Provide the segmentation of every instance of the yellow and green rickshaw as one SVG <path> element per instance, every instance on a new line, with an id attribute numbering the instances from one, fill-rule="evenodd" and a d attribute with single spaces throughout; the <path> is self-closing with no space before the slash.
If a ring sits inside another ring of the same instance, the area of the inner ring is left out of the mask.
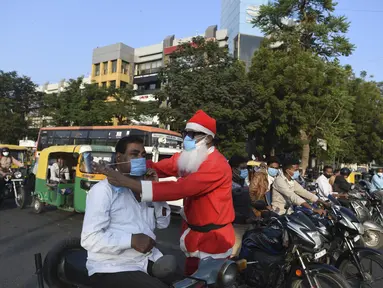
<path id="1" fill-rule="evenodd" d="M 11 144 L 0 144 L 0 152 L 2 148 L 8 148 L 10 151 L 10 156 L 11 156 L 20 162 L 24 164 L 25 168 L 31 165 L 32 161 L 32 157 L 31 157 L 33 154 L 30 148 Z M 11 169 L 14 169 L 19 168 L 13 164 L 12 165 Z"/>
<path id="2" fill-rule="evenodd" d="M 350 183 L 355 184 L 359 182 L 362 178 L 362 173 L 354 171 L 355 172 L 351 172 L 351 174 L 349 176 L 346 180 Z"/>
<path id="3" fill-rule="evenodd" d="M 91 163 L 101 161 L 112 162 L 115 149 L 109 146 L 87 145 L 69 145 L 67 146 L 52 146 L 43 150 L 40 154 L 38 161 L 35 185 L 33 195 L 33 208 L 35 213 L 41 213 L 45 205 L 55 206 L 59 209 L 72 212 L 73 211 L 81 213 L 85 212 L 86 196 L 92 186 L 101 180 L 105 179 L 104 175 L 93 173 Z M 64 159 L 65 165 L 68 167 L 70 180 L 61 182 L 51 181 L 50 166 L 56 162 L 58 158 Z"/>

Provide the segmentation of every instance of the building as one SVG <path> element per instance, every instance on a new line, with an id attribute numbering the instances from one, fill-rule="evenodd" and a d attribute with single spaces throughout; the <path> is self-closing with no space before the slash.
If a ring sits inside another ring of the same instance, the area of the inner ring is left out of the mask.
<path id="1" fill-rule="evenodd" d="M 228 34 L 228 43 L 229 51 L 237 58 L 245 62 L 248 67 L 251 63 L 251 60 L 255 51 L 260 47 L 263 37 L 262 32 L 251 24 L 251 20 L 257 15 L 260 6 L 268 4 L 268 0 L 221 0 L 221 21 L 220 25 L 221 29 L 226 29 Z"/>
<path id="2" fill-rule="evenodd" d="M 169 55 L 175 51 L 180 44 L 191 41 L 193 37 L 180 38 L 176 38 L 175 35 L 169 35 L 162 42 L 148 46 L 138 48 L 134 48 L 122 43 L 114 44 L 102 47 L 98 47 L 93 50 L 91 76 L 91 83 L 97 83 L 102 87 L 123 87 L 129 84 L 133 85 L 136 95 L 136 100 L 147 102 L 155 100 L 154 93 L 160 89 L 161 84 L 158 77 L 158 73 L 160 69 L 167 61 Z M 208 39 L 215 39 L 221 47 L 227 46 L 228 35 L 226 30 L 217 30 L 217 26 L 213 25 L 208 27 L 202 36 Z M 136 124 L 153 125 L 158 125 L 158 118 L 150 119 L 148 117 L 142 116 L 140 120 L 132 121 Z"/>
<path id="3" fill-rule="evenodd" d="M 40 92 L 43 92 L 47 94 L 50 94 L 63 92 L 68 85 L 69 85 L 67 80 L 66 82 L 66 79 L 64 79 L 57 83 L 50 83 L 48 82 L 42 85 L 38 86 L 36 90 Z M 83 78 L 83 84 L 90 84 L 91 82 L 91 77 L 89 76 Z"/>
<path id="4" fill-rule="evenodd" d="M 167 36 L 162 42 L 153 45 L 137 48 L 133 48 L 123 43 L 119 43 L 93 49 L 91 83 L 97 83 L 101 86 L 106 87 L 112 86 L 119 87 L 123 87 L 129 83 L 133 85 L 136 91 L 137 96 L 145 95 L 145 99 L 150 98 L 155 91 L 160 88 L 160 84 L 158 80 L 158 73 L 160 69 L 164 64 L 168 55 L 175 51 L 179 44 L 190 41 L 193 37 L 181 38 L 175 38 L 175 35 Z M 213 38 L 220 42 L 220 46 L 227 46 L 227 30 L 217 30 L 217 26 L 215 25 L 207 28 L 204 34 L 199 36 L 207 38 Z"/>

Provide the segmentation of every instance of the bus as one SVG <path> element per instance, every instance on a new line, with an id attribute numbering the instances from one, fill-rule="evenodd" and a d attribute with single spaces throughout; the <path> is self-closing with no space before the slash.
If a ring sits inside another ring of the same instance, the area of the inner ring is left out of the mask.
<path id="1" fill-rule="evenodd" d="M 122 126 L 88 126 L 66 127 L 46 127 L 40 129 L 37 142 L 36 157 L 38 157 L 40 152 L 45 148 L 56 145 L 82 145 L 86 144 L 99 145 L 115 146 L 118 140 L 123 137 L 131 135 L 136 135 L 141 137 L 144 141 L 145 148 L 148 155 L 148 159 L 152 159 L 154 150 L 158 151 L 158 156 L 155 162 L 165 158 L 171 157 L 174 154 L 181 151 L 183 140 L 181 134 L 176 132 L 159 128 L 146 126 L 134 126 L 124 125 Z"/>
<path id="2" fill-rule="evenodd" d="M 114 146 L 120 138 L 131 135 L 135 135 L 139 136 L 144 140 L 144 144 L 147 155 L 147 159 L 156 162 L 166 158 L 170 158 L 174 154 L 181 151 L 183 143 L 182 135 L 176 132 L 159 128 L 147 126 L 133 126 L 123 125 L 121 126 L 95 126 L 63 127 L 49 127 L 41 128 L 39 132 L 36 148 L 36 158 L 34 172 L 36 172 L 38 162 L 38 158 L 41 151 L 46 148 L 55 145 L 81 145 L 86 144 Z M 181 213 L 183 205 L 183 200 L 178 200 L 174 201 L 167 201 L 174 213 Z M 176 177 L 171 177 L 164 179 L 160 179 L 160 181 L 176 181 Z"/>

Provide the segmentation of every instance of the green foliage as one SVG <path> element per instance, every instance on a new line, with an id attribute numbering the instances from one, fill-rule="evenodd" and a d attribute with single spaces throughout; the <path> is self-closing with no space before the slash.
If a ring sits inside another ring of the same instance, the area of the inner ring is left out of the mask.
<path id="1" fill-rule="evenodd" d="M 235 153 L 244 153 L 247 136 L 246 125 L 248 114 L 253 112 L 254 104 L 252 100 L 250 85 L 247 79 L 244 65 L 230 57 L 226 48 L 221 48 L 217 42 L 206 40 L 201 37 L 195 37 L 192 42 L 181 45 L 178 50 L 171 54 L 169 64 L 161 70 L 160 77 L 163 83 L 163 89 L 156 94 L 157 99 L 165 103 L 159 114 L 160 121 L 165 124 L 169 124 L 173 130 L 181 131 L 184 127 L 186 122 L 198 109 L 202 109 L 211 116 L 218 120 L 218 135 L 221 150 L 228 158 Z"/>
<path id="2" fill-rule="evenodd" d="M 345 16 L 338 16 L 333 13 L 337 4 L 334 0 L 277 0 L 261 6 L 259 15 L 253 19 L 252 23 L 260 28 L 265 34 L 271 36 L 270 40 L 274 43 L 282 41 L 282 47 L 289 47 L 291 43 L 298 43 L 305 50 L 310 50 L 326 59 L 341 56 L 349 56 L 355 48 L 349 41 L 345 35 L 348 30 L 350 25 Z"/>
<path id="3" fill-rule="evenodd" d="M 97 84 L 82 84 L 83 77 L 80 77 L 76 79 L 70 79 L 65 90 L 60 93 L 49 94 L 45 95 L 45 115 L 52 117 L 54 125 L 61 126 L 107 125 L 111 120 L 113 116 L 113 113 L 109 107 L 109 105 L 106 101 L 109 95 L 107 90 L 99 88 Z"/>
<path id="4" fill-rule="evenodd" d="M 288 51 L 277 49 L 270 49 L 267 42 L 263 47 L 255 53 L 249 75 L 257 95 L 257 100 L 261 109 L 253 114 L 254 122 L 258 121 L 254 127 L 259 131 L 258 136 L 268 141 L 263 141 L 269 147 L 262 147 L 270 150 L 274 149 L 278 152 L 286 151 L 286 143 L 290 144 L 293 149 L 298 145 L 309 144 L 313 138 L 322 138 L 334 143 L 350 131 L 352 127 L 349 120 L 349 111 L 352 107 L 353 99 L 347 92 L 347 72 L 336 62 L 325 62 L 319 57 L 309 51 L 302 50 L 299 46 L 291 46 Z"/>
<path id="5" fill-rule="evenodd" d="M 374 160 L 379 163 L 383 163 L 383 97 L 378 83 L 371 81 L 366 81 L 366 73 L 362 72 L 360 78 L 354 77 L 349 81 L 349 93 L 355 97 L 355 103 L 351 119 L 355 129 L 355 131 L 345 144 L 344 151 L 341 155 L 343 161 L 354 163 L 369 163 Z"/>
<path id="6" fill-rule="evenodd" d="M 36 86 L 29 77 L 24 76 L 20 76 L 15 72 L 4 72 L 0 70 L 0 118 L 2 122 L 0 126 L 0 142 L 12 144 L 18 144 L 18 140 L 19 140 L 26 136 L 32 135 L 28 129 L 29 122 L 27 117 L 36 115 L 41 107 L 43 97 L 42 93 L 36 92 Z"/>

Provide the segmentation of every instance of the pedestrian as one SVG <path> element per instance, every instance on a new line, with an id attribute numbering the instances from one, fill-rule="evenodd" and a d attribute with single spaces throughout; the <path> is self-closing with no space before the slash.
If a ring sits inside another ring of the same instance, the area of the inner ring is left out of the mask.
<path id="1" fill-rule="evenodd" d="M 239 155 L 235 155 L 230 158 L 229 163 L 231 167 L 232 171 L 232 189 L 233 201 L 235 213 L 235 218 L 233 224 L 234 229 L 235 233 L 235 244 L 232 253 L 232 257 L 238 256 L 240 251 L 242 242 L 242 238 L 245 233 L 250 227 L 248 221 L 251 217 L 253 213 L 250 204 L 249 206 L 250 200 L 249 189 L 247 185 L 245 185 L 245 180 L 248 176 L 247 163 L 247 159 Z"/>

